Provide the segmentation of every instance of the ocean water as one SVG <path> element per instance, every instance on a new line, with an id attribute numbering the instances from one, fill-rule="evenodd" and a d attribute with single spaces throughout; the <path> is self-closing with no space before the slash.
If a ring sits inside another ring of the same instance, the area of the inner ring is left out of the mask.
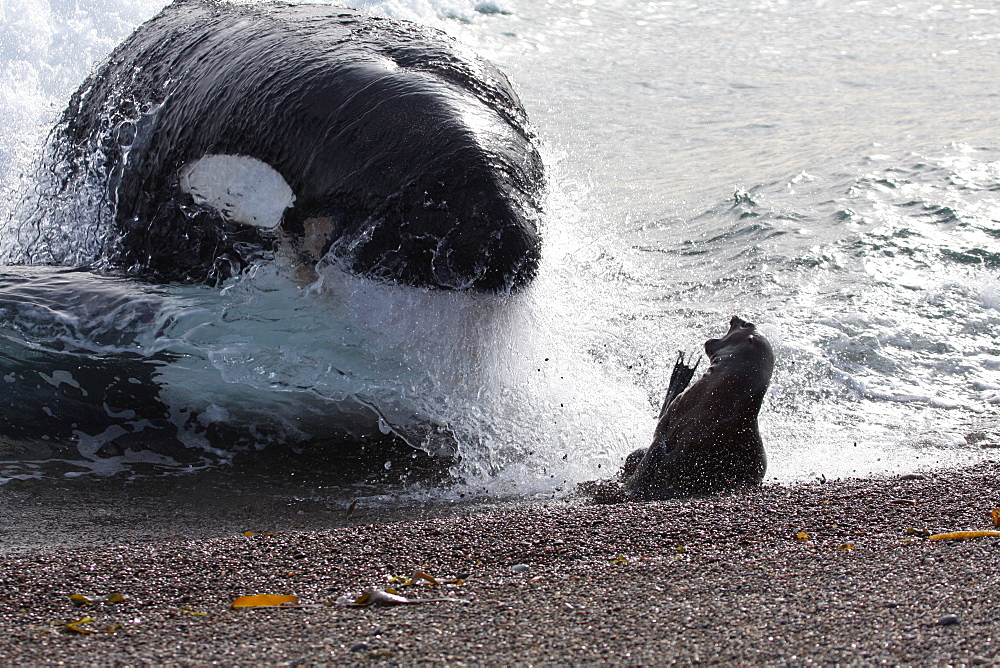
<path id="1" fill-rule="evenodd" d="M 448 480 L 438 485 L 402 480 L 392 494 L 445 499 L 466 495 L 524 498 L 564 494 L 575 482 L 610 475 L 629 451 L 648 444 L 677 350 L 696 351 L 736 314 L 756 322 L 774 346 L 778 364 L 759 421 L 769 456 L 768 480 L 779 482 L 905 472 L 978 460 L 1000 442 L 1000 69 L 1000 8 L 991 0 L 946 3 L 855 1 L 543 2 L 539 0 L 393 0 L 354 4 L 370 12 L 437 26 L 497 64 L 512 80 L 540 138 L 548 176 L 542 271 L 530 290 L 511 298 L 495 298 L 382 285 L 330 271 L 305 289 L 266 265 L 221 288 L 145 286 L 40 268 L 7 267 L 0 274 L 0 361 L 33 361 L 1 374 L 39 375 L 39 385 L 70 391 L 85 381 L 73 372 L 83 363 L 114 376 L 119 365 L 152 378 L 195 462 L 139 444 L 108 450 L 118 431 L 77 429 L 66 444 L 2 442 L 0 480 L 137 471 L 179 472 L 224 465 L 236 450 L 292 443 L 305 461 L 317 454 L 309 442 L 329 417 L 355 435 L 395 433 L 419 450 L 454 456 Z M 36 166 L 48 133 L 75 88 L 111 49 L 163 6 L 162 0 L 1 1 L 0 10 L 0 248 L 9 263 L 24 243 L 18 212 L 41 186 Z M 210 424 L 247 426 L 230 447 L 206 436 Z M 397 454 L 377 463 L 386 470 L 406 468 L 408 459 Z M 142 436 L 140 413 L 120 418 Z"/>

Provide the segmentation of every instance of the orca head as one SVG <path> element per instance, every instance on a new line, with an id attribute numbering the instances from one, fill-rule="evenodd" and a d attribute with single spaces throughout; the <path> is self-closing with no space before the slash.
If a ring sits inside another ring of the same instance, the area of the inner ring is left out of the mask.
<path id="1" fill-rule="evenodd" d="M 455 83 L 424 72 L 401 69 L 382 72 L 377 78 L 366 73 L 367 85 L 353 98 L 330 113 L 320 140 L 315 142 L 301 168 L 286 170 L 299 175 L 296 206 L 287 212 L 285 227 L 304 235 L 308 220 L 327 218 L 337 222 L 325 250 L 355 273 L 418 286 L 503 293 L 525 287 L 535 276 L 540 259 L 539 200 L 543 179 L 540 157 L 532 139 L 518 122 Z M 322 105 L 322 91 L 315 87 L 313 106 Z"/>

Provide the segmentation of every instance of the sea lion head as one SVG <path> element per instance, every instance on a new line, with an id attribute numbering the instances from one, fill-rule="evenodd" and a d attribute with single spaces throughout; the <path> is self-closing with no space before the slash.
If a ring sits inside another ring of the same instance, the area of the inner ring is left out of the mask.
<path id="1" fill-rule="evenodd" d="M 730 321 L 730 329 L 722 338 L 706 340 L 704 348 L 710 360 L 709 373 L 723 371 L 739 374 L 746 387 L 763 395 L 771 379 L 774 362 L 774 354 L 770 344 L 757 330 L 755 325 L 734 315 Z"/>

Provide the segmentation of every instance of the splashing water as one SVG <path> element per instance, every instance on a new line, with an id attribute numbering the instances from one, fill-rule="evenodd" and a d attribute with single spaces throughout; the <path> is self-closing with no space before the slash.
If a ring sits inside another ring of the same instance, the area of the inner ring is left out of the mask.
<path id="1" fill-rule="evenodd" d="M 457 455 L 449 484 L 431 494 L 535 495 L 567 489 L 567 483 L 609 475 L 631 449 L 647 444 L 676 350 L 695 351 L 736 313 L 756 322 L 774 346 L 778 364 L 760 421 L 769 456 L 769 479 L 782 480 L 901 472 L 974 460 L 998 442 L 1000 394 L 1000 149 L 995 142 L 996 100 L 983 92 L 996 71 L 1000 16 L 988 2 L 941 8 L 929 3 L 793 6 L 759 0 L 736 11 L 723 2 L 681 8 L 669 3 L 393 2 L 362 4 L 369 11 L 439 26 L 501 66 L 513 80 L 544 143 L 549 178 L 542 271 L 530 290 L 508 299 L 377 284 L 327 268 L 312 286 L 297 285 L 274 266 L 262 266 L 219 289 L 184 286 L 152 288 L 84 274 L 57 275 L 42 269 L 9 269 L 0 310 L 3 358 L 45 359 L 38 382 L 71 395 L 85 379 L 54 360 L 86 361 L 100 371 L 126 360 L 153 383 L 186 445 L 223 462 L 231 453 L 206 436 L 216 424 L 257 425 L 239 436 L 247 447 L 309 441 L 332 418 L 354 434 L 396 434 L 422 450 Z M 90 68 L 163 2 L 57 4 L 27 0 L 3 5 L 0 162 L 5 249 L 11 248 L 18 203 L 42 184 L 33 168 L 47 131 Z M 77 430 L 74 457 L 53 450 L 43 454 L 103 474 L 138 464 L 169 465 L 173 455 L 140 448 L 106 450 L 116 432 Z M 1 479 L 39 474 L 28 456 L 2 456 Z M 897 37 L 901 24 L 922 27 L 920 46 Z M 110 305 L 98 311 L 64 296 L 75 291 Z"/>

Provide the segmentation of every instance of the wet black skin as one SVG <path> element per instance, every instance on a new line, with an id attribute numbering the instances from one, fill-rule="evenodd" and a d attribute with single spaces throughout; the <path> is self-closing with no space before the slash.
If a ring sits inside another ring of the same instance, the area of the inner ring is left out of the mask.
<path id="1" fill-rule="evenodd" d="M 655 500 L 718 493 L 761 483 L 766 469 L 766 457 L 757 422 L 758 414 L 772 375 L 774 356 L 770 345 L 753 324 L 734 316 L 725 337 L 706 341 L 705 350 L 711 366 L 692 386 L 686 387 L 695 370 L 679 358 L 651 445 L 632 453 L 626 461 L 622 474 L 624 496 L 634 500 Z"/>
<path id="2" fill-rule="evenodd" d="M 136 30 L 75 93 L 54 138 L 54 163 L 103 181 L 107 199 L 114 204 L 116 234 L 98 264 L 150 281 L 217 282 L 272 254 L 283 240 L 304 238 L 311 220 L 323 220 L 329 230 L 307 261 L 327 252 L 347 270 L 370 277 L 419 286 L 494 292 L 514 291 L 532 281 L 541 254 L 537 224 L 543 167 L 522 106 L 504 75 L 440 31 L 410 23 L 370 17 L 351 9 L 317 5 L 215 3 L 210 0 L 178 0 Z M 291 187 L 297 200 L 274 232 L 222 220 L 214 211 L 200 208 L 178 187 L 178 170 L 207 154 L 250 156 L 275 168 Z"/>

